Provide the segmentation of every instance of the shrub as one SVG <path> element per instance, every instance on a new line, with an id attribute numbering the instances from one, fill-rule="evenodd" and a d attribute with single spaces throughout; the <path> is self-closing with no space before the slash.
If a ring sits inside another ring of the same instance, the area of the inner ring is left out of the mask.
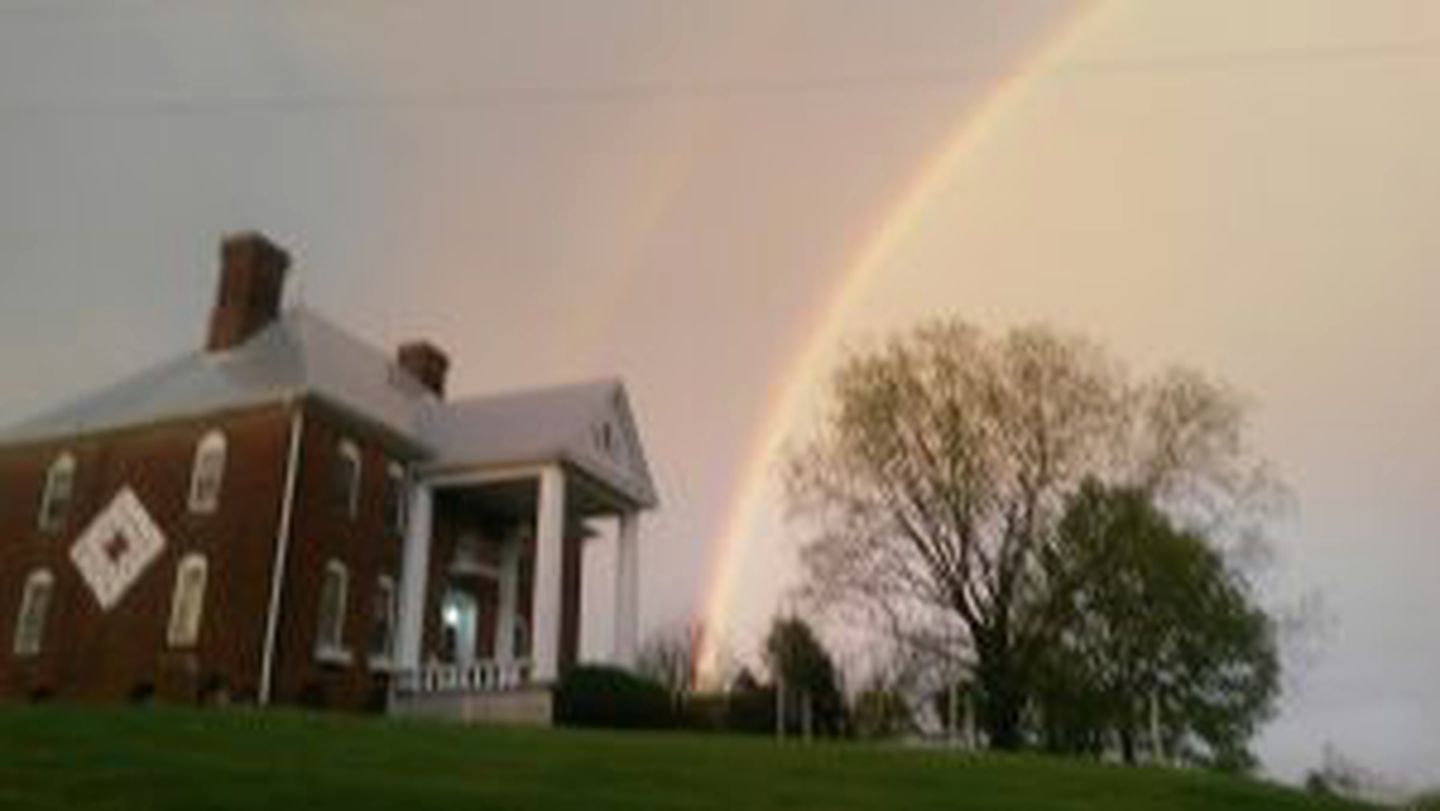
<path id="1" fill-rule="evenodd" d="M 554 694 L 554 718 L 556 723 L 563 726 L 623 729 L 666 729 L 676 725 L 670 694 L 661 685 L 617 668 L 598 666 L 580 666 L 572 668 L 563 676 Z"/>
<path id="2" fill-rule="evenodd" d="M 756 685 L 737 685 L 729 695 L 726 718 L 726 728 L 733 732 L 757 734 L 774 734 L 776 727 L 776 692 L 773 687 Z"/>
<path id="3" fill-rule="evenodd" d="M 680 706 L 680 715 L 676 722 L 686 730 L 700 732 L 723 732 L 728 730 L 729 697 L 722 693 L 689 694 Z"/>

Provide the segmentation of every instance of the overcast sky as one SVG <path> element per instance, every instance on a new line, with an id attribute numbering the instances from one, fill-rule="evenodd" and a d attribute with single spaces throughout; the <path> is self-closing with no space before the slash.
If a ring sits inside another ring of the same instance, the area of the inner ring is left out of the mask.
<path id="1" fill-rule="evenodd" d="M 1274 528 L 1281 558 L 1267 597 L 1281 605 L 1318 592 L 1329 620 L 1316 653 L 1296 662 L 1282 714 L 1260 741 L 1267 763 L 1287 777 L 1317 763 L 1326 742 L 1389 774 L 1440 783 L 1440 631 L 1435 630 L 1440 418 L 1440 277 L 1432 263 L 1440 251 L 1440 5 L 1421 0 L 1248 0 L 1102 3 L 813 0 L 798 2 L 355 0 L 0 0 L 0 421 L 9 421 L 198 343 L 203 333 L 221 232 L 259 227 L 292 249 L 299 269 L 291 295 L 380 345 L 429 336 L 452 351 L 456 395 L 619 373 L 629 384 L 665 504 L 647 526 L 642 619 L 652 628 L 705 610 L 717 544 L 731 527 L 743 534 L 729 607 L 731 645 L 744 654 L 792 578 L 794 544 L 769 485 L 745 505 L 747 472 L 770 470 L 767 435 L 802 432 L 808 404 L 836 346 L 938 314 L 958 314 L 994 329 L 1040 319 L 1099 338 L 1141 371 L 1183 361 L 1227 379 L 1254 397 L 1255 441 L 1296 491 L 1296 510 Z M 603 625 L 587 629 L 591 651 L 607 646 Z M 593 582 L 604 582 L 605 549 L 596 549 Z"/>

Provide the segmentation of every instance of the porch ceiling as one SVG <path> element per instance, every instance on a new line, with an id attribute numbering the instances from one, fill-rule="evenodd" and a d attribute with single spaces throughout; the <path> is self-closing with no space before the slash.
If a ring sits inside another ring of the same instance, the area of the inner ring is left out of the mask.
<path id="1" fill-rule="evenodd" d="M 537 476 L 520 474 L 514 477 L 465 483 L 443 484 L 437 487 L 437 499 L 440 504 L 506 522 L 533 521 L 538 507 L 539 481 Z M 635 506 L 629 500 L 582 472 L 574 469 L 565 469 L 567 522 L 581 523 L 587 519 L 634 510 Z"/>

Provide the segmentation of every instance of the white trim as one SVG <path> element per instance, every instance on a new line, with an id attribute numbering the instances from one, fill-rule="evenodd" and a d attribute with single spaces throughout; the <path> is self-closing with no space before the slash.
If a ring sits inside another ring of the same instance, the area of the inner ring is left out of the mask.
<path id="1" fill-rule="evenodd" d="M 346 493 L 345 514 L 352 519 L 358 515 L 359 498 L 360 490 L 363 479 L 363 465 L 361 452 L 358 444 L 353 440 L 347 437 L 340 440 L 337 446 L 337 453 L 338 459 L 349 463 L 349 479 L 346 485 Z"/>
<path id="2" fill-rule="evenodd" d="M 614 657 L 616 665 L 628 668 L 635 665 L 638 639 L 639 543 L 640 514 L 636 512 L 627 512 L 620 515 L 617 536 L 615 595 Z"/>
<path id="3" fill-rule="evenodd" d="M 386 525 L 385 529 L 389 532 L 397 532 L 403 534 L 407 526 L 407 511 L 408 507 L 406 490 L 407 476 L 404 466 L 397 462 L 392 461 L 387 464 L 386 473 L 386 490 L 382 497 L 382 506 L 388 511 L 390 505 L 388 500 L 393 496 L 395 500 L 395 516 L 387 514 L 383 517 Z"/>
<path id="4" fill-rule="evenodd" d="M 322 664 L 341 666 L 350 666 L 354 660 L 350 651 L 342 647 L 326 646 L 318 646 L 315 652 L 315 660 Z"/>
<path id="5" fill-rule="evenodd" d="M 205 557 L 197 553 L 191 553 L 182 558 L 177 566 L 165 643 L 171 648 L 194 648 L 198 643 L 202 627 L 208 583 L 208 563 Z M 198 580 L 192 582 L 190 578 L 191 573 L 198 571 Z M 192 595 L 191 588 L 197 592 Z"/>
<path id="6" fill-rule="evenodd" d="M 520 464 L 478 468 L 473 467 L 451 468 L 445 471 L 428 473 L 423 476 L 425 484 L 436 489 L 492 484 L 499 482 L 540 478 L 545 470 L 555 466 L 548 464 Z"/>
<path id="7" fill-rule="evenodd" d="M 56 458 L 47 469 L 46 478 L 37 521 L 38 529 L 47 532 L 56 532 L 63 526 L 74 498 L 74 494 L 77 462 L 72 453 L 66 451 Z M 51 517 L 54 502 L 57 496 L 62 473 L 65 477 L 63 512 L 58 516 Z"/>
<path id="8" fill-rule="evenodd" d="M 193 456 L 191 477 L 187 504 L 190 512 L 200 514 L 214 513 L 218 508 L 223 490 L 228 458 L 228 440 L 220 430 L 211 430 L 198 442 Z M 201 487 L 211 484 L 212 490 L 204 491 Z"/>
<path id="9" fill-rule="evenodd" d="M 393 661 L 396 647 L 398 594 L 395 579 L 388 575 L 382 574 L 377 578 L 375 596 L 372 606 L 370 638 L 367 642 L 370 663 L 372 669 L 386 669 Z M 386 634 L 382 650 L 377 652 L 374 648 L 374 638 L 375 624 L 383 607 L 385 615 L 385 626 Z M 385 668 L 377 667 L 377 662 L 384 662 Z"/>
<path id="10" fill-rule="evenodd" d="M 401 596 L 396 651 L 399 661 L 407 668 L 419 668 L 427 598 L 433 501 L 433 494 L 430 486 L 417 484 L 410 489 L 410 504 L 401 578 Z"/>
<path id="11" fill-rule="evenodd" d="M 319 592 L 320 603 L 316 612 L 316 641 L 315 646 L 316 658 L 324 662 L 348 664 L 352 659 L 345 645 L 345 630 L 348 607 L 349 569 L 337 559 L 329 559 L 325 566 Z M 334 605 L 327 605 L 327 597 L 334 599 Z M 336 583 L 334 592 L 330 589 L 332 582 Z"/>
<path id="12" fill-rule="evenodd" d="M 517 533 L 501 542 L 498 584 L 498 608 L 496 620 L 495 653 L 498 661 L 513 661 L 517 655 L 514 643 L 517 624 L 520 618 L 518 612 L 518 594 L 519 564 L 522 542 L 522 537 Z"/>
<path id="13" fill-rule="evenodd" d="M 559 674 L 560 636 L 563 593 L 563 567 L 566 506 L 566 483 L 563 471 L 558 465 L 551 465 L 541 471 L 536 521 L 536 540 L 532 600 L 531 657 L 534 663 L 534 678 L 542 682 L 553 682 Z"/>
<path id="14" fill-rule="evenodd" d="M 304 407 L 296 403 L 293 407 L 290 431 L 290 437 L 282 505 L 275 541 L 275 553 L 272 562 L 270 591 L 267 609 L 258 701 L 261 706 L 269 705 L 273 686 L 274 659 L 278 632 L 278 623 L 298 480 L 298 473 L 304 426 Z"/>
<path id="15" fill-rule="evenodd" d="M 31 657 L 39 655 L 43 651 L 45 630 L 53 600 L 55 578 L 49 570 L 43 568 L 31 572 L 27 577 L 23 589 L 21 602 L 17 615 L 11 649 L 16 657 Z"/>

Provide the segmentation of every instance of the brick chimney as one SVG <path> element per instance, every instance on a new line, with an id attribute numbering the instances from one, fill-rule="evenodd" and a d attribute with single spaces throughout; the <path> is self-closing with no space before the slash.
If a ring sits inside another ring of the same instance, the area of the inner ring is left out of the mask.
<path id="1" fill-rule="evenodd" d="M 447 373 L 451 363 L 445 353 L 435 345 L 427 341 L 417 341 L 404 344 L 398 348 L 397 357 L 398 365 L 426 388 L 440 398 L 444 398 Z"/>
<path id="2" fill-rule="evenodd" d="M 217 300 L 210 319 L 207 350 L 212 352 L 223 351 L 240 345 L 274 321 L 280 315 L 285 277 L 291 260 L 287 253 L 258 232 L 245 232 L 224 237 L 221 247 L 221 270 Z"/>

